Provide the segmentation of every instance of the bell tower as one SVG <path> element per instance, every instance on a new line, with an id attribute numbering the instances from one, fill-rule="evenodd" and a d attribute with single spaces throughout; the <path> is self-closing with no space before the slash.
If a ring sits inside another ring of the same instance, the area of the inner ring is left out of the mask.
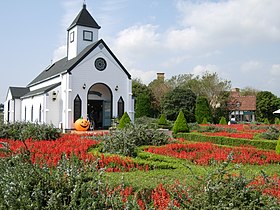
<path id="1" fill-rule="evenodd" d="M 67 56 L 68 60 L 70 60 L 75 57 L 83 50 L 89 45 L 97 41 L 98 41 L 98 32 L 101 27 L 100 27 L 87 10 L 86 8 L 86 4 L 84 3 L 82 9 L 69 27 L 68 26 L 67 33 Z"/>

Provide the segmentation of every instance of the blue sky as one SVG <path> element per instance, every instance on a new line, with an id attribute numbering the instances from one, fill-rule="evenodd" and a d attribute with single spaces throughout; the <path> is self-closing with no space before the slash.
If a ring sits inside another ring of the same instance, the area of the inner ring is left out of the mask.
<path id="1" fill-rule="evenodd" d="M 165 72 L 167 79 L 174 75 L 191 73 L 201 75 L 204 71 L 217 72 L 221 79 L 231 80 L 233 87 L 243 88 L 248 87 L 270 91 L 280 98 L 280 1 L 275 0 L 155 0 L 86 0 L 87 8 L 97 22 L 101 27 L 99 38 L 103 39 L 131 74 L 133 78 L 139 77 L 145 84 L 156 78 L 156 72 Z M 84 0 L 50 0 L 46 1 L 30 0 L 26 1 L 16 0 L 12 1 L 0 1 L 0 15 L 1 35 L 0 44 L 1 48 L 0 55 L 1 61 L 0 102 L 4 102 L 8 86 L 25 86 L 31 81 L 47 66 L 53 61 L 65 56 L 66 30 L 81 9 Z"/>

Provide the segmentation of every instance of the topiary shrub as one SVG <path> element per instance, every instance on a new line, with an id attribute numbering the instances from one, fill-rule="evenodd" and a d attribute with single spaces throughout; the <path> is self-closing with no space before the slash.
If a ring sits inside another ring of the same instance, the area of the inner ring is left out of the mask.
<path id="1" fill-rule="evenodd" d="M 268 119 L 269 118 L 265 118 L 264 120 L 264 124 L 269 125 L 270 123 Z"/>
<path id="2" fill-rule="evenodd" d="M 280 120 L 277 116 L 275 119 L 275 124 L 278 125 L 280 124 Z"/>
<path id="3" fill-rule="evenodd" d="M 176 134 L 180 132 L 183 133 L 189 132 L 189 128 L 183 112 L 181 111 L 183 110 L 181 110 L 178 115 L 176 120 L 172 129 L 173 133 Z"/>
<path id="4" fill-rule="evenodd" d="M 280 136 L 277 141 L 276 152 L 276 154 L 280 154 Z"/>
<path id="5" fill-rule="evenodd" d="M 202 123 L 200 124 L 205 124 L 203 125 L 208 124 L 207 118 L 205 117 L 204 116 Z"/>
<path id="6" fill-rule="evenodd" d="M 118 128 L 122 129 L 126 127 L 127 125 L 131 124 L 131 120 L 128 114 L 127 113 L 126 111 L 121 118 L 119 123 Z"/>
<path id="7" fill-rule="evenodd" d="M 219 122 L 220 125 L 227 125 L 227 122 L 225 117 L 221 117 L 221 118 Z"/>

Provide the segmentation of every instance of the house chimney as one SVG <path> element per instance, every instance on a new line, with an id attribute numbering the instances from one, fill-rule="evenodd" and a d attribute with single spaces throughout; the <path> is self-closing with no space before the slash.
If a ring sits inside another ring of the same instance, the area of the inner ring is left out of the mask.
<path id="1" fill-rule="evenodd" d="M 162 81 L 164 81 L 165 77 L 164 79 L 164 74 L 166 73 L 157 73 L 157 80 Z"/>

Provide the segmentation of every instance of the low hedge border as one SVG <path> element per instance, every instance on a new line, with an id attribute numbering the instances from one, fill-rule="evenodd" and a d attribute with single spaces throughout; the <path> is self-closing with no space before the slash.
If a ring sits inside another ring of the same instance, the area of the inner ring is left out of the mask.
<path id="1" fill-rule="evenodd" d="M 176 138 L 181 138 L 192 141 L 201 142 L 211 142 L 215 144 L 223 145 L 228 146 L 236 146 L 245 145 L 252 146 L 259 149 L 270 150 L 275 150 L 277 143 L 277 141 L 273 140 L 252 140 L 237 138 L 226 137 L 216 136 L 207 136 L 202 134 L 196 133 L 179 133 L 175 135 L 172 135 Z"/>

